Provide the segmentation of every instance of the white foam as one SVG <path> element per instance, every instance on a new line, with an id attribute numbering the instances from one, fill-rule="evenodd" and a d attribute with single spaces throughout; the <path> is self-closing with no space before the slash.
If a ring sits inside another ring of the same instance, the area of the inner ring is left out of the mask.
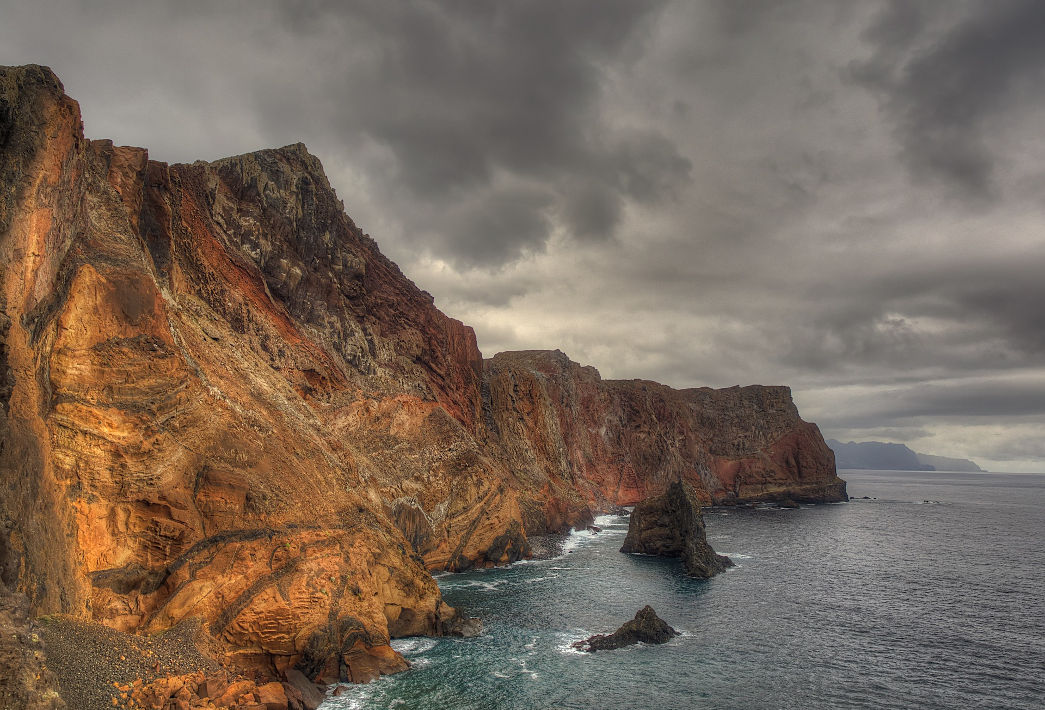
<path id="1" fill-rule="evenodd" d="M 531 680 L 535 680 L 539 677 L 538 673 L 532 670 L 527 667 L 525 659 L 512 658 L 511 660 L 519 663 L 520 669 L 522 674 L 529 676 Z"/>
<path id="2" fill-rule="evenodd" d="M 555 644 L 555 648 L 560 654 L 567 655 L 575 655 L 587 657 L 589 654 L 574 647 L 573 644 L 580 640 L 588 638 L 593 634 L 585 630 L 576 629 L 571 632 L 559 634 L 557 636 L 559 643 Z"/>
<path id="3" fill-rule="evenodd" d="M 436 639 L 424 637 L 411 637 L 409 638 L 397 639 L 390 641 L 390 646 L 395 650 L 402 654 L 419 654 L 428 652 L 435 647 L 438 643 Z"/>
<path id="4" fill-rule="evenodd" d="M 590 530 L 573 530 L 567 537 L 563 545 L 563 554 L 567 554 L 578 548 L 581 544 L 589 541 L 595 536 Z"/>
<path id="5" fill-rule="evenodd" d="M 507 581 L 503 579 L 490 581 L 472 579 L 470 580 L 455 580 L 440 585 L 442 590 L 465 588 L 479 588 L 488 591 L 494 591 Z"/>

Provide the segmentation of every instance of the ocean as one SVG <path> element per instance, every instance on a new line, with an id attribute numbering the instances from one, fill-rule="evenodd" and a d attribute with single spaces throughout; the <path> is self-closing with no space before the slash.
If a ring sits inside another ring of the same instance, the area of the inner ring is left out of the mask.
<path id="1" fill-rule="evenodd" d="M 392 643 L 414 665 L 411 671 L 350 688 L 323 704 L 323 710 L 355 708 L 482 709 L 803 708 L 1034 709 L 1045 708 L 1045 475 L 856 471 L 843 471 L 853 502 L 786 509 L 704 509 L 709 542 L 738 566 L 706 582 L 688 579 L 677 561 L 619 553 L 628 525 L 627 517 L 601 516 L 602 533 L 576 532 L 562 541 L 558 557 L 437 578 L 447 602 L 484 621 L 484 634 L 476 639 L 400 639 Z M 647 604 L 683 634 L 667 644 L 585 654 L 570 649 L 571 642 L 612 631 Z"/>

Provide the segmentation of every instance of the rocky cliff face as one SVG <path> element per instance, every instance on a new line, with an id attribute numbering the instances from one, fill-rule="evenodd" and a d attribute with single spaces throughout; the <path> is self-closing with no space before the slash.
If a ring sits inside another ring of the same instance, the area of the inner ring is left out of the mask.
<path id="1" fill-rule="evenodd" d="M 316 160 L 299 145 L 206 164 L 168 166 L 148 160 L 145 151 L 82 138 L 78 108 L 48 69 L 30 66 L 0 73 L 0 143 L 3 149 L 0 255 L 3 324 L 0 475 L 5 493 L 0 504 L 3 578 L 26 592 L 37 611 L 83 615 L 123 630 L 163 630 L 188 617 L 202 617 L 226 654 L 242 666 L 319 668 L 364 653 L 385 657 L 389 636 L 438 632 L 453 616 L 419 557 L 389 516 L 403 500 L 427 507 L 425 548 L 433 565 L 455 554 L 474 560 L 519 517 L 514 497 L 481 459 L 467 428 L 476 415 L 481 362 L 471 330 L 439 313 L 344 215 Z"/>
<path id="2" fill-rule="evenodd" d="M 557 353 L 507 353 L 483 362 L 471 329 L 442 314 L 346 216 L 317 161 L 300 144 L 207 163 L 174 166 L 149 160 L 146 151 L 83 138 L 78 106 L 46 67 L 0 69 L 0 487 L 0 571 L 4 583 L 26 592 L 36 613 L 64 612 L 126 630 L 160 631 L 188 618 L 201 618 L 223 654 L 241 667 L 301 668 L 314 677 L 342 664 L 401 666 L 386 644 L 393 636 L 442 632 L 456 625 L 427 570 L 505 563 L 529 554 L 525 534 L 569 526 L 612 504 L 635 502 L 682 476 L 708 501 L 774 497 L 833 499 L 845 494 L 816 426 L 800 421 L 785 387 L 675 390 L 650 382 L 607 382 Z"/>
<path id="3" fill-rule="evenodd" d="M 800 419 L 787 387 L 750 386 L 719 389 L 702 388 L 677 390 L 651 381 L 604 381 L 593 367 L 582 367 L 557 350 L 501 353 L 485 362 L 483 412 L 486 440 L 513 468 L 528 533 L 556 529 L 584 518 L 587 511 L 632 504 L 663 492 L 673 480 L 687 481 L 703 503 L 728 504 L 741 501 L 791 499 L 815 502 L 845 500 L 845 484 L 836 475 L 833 456 L 816 426 Z"/>

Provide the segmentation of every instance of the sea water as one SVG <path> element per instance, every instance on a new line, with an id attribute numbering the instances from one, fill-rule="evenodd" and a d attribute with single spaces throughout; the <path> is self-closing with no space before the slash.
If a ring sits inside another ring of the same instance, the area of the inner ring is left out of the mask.
<path id="1" fill-rule="evenodd" d="M 342 708 L 464 709 L 815 708 L 1022 708 L 1045 709 L 1045 475 L 844 471 L 853 502 L 788 509 L 704 509 L 709 541 L 717 552 L 729 555 L 738 566 L 706 582 L 686 578 L 678 561 L 619 553 L 629 523 L 627 517 L 605 516 L 597 520 L 602 533 L 573 532 L 556 558 L 437 578 L 447 602 L 484 621 L 484 634 L 474 639 L 401 639 L 392 643 L 412 664 L 413 670 L 351 688 L 324 703 L 323 710 Z M 571 643 L 597 633 L 610 633 L 647 603 L 682 635 L 667 644 L 587 654 L 571 649 Z"/>

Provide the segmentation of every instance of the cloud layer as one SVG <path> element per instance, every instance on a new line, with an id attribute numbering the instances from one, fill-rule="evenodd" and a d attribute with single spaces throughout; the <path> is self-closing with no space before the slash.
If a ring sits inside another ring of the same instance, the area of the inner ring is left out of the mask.
<path id="1" fill-rule="evenodd" d="M 762 4 L 725 1 L 639 0 L 358 3 L 285 1 L 151 5 L 125 2 L 0 2 L 0 63 L 48 63 L 82 105 L 88 135 L 149 147 L 154 158 L 172 161 L 207 159 L 303 140 L 323 161 L 349 212 L 445 311 L 475 326 L 484 352 L 554 346 L 614 377 L 645 377 L 680 386 L 791 383 L 803 412 L 835 438 L 900 440 L 922 451 L 973 458 L 990 468 L 1045 470 L 1045 220 L 1045 144 L 1039 131 L 1045 108 L 1045 10 L 1037 1 L 852 3 L 806 0 Z"/>

